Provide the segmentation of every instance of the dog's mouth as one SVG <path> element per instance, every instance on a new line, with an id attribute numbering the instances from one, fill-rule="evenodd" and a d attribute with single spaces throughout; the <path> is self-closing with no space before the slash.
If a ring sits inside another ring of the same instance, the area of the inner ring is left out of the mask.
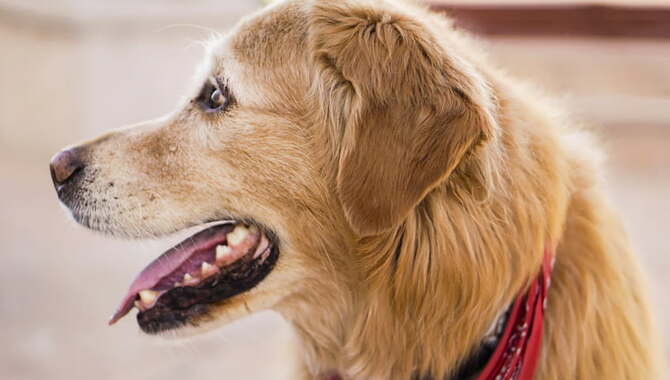
<path id="1" fill-rule="evenodd" d="M 196 318 L 207 313 L 210 307 L 254 287 L 264 279 L 272 269 L 278 257 L 278 251 L 272 234 L 254 224 L 239 222 L 226 222 L 205 229 L 193 235 L 167 251 L 146 267 L 135 279 L 118 309 L 112 317 L 109 324 L 113 324 L 126 315 L 134 306 L 139 310 L 137 318 L 140 328 L 147 333 L 152 334 L 194 323 Z"/>

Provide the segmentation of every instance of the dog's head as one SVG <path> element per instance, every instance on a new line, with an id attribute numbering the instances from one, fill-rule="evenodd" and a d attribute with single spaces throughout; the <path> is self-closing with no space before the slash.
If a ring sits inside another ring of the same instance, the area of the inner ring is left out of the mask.
<path id="1" fill-rule="evenodd" d="M 69 208 L 75 220 L 91 229 L 125 237 L 150 238 L 194 227 L 202 230 L 168 251 L 139 274 L 113 320 L 120 318 L 135 305 L 139 309 L 138 322 L 144 331 L 152 333 L 188 326 L 210 326 L 209 321 L 228 321 L 253 311 L 329 296 L 364 277 L 356 265 L 356 250 L 363 240 L 397 229 L 430 191 L 459 174 L 473 189 L 485 168 L 475 151 L 497 135 L 490 91 L 467 57 L 461 54 L 458 43 L 436 38 L 435 30 L 450 32 L 449 25 L 426 12 L 392 2 L 339 1 L 283 1 L 247 19 L 212 45 L 194 91 L 170 116 L 115 131 L 57 154 L 50 165 L 59 198 Z"/>

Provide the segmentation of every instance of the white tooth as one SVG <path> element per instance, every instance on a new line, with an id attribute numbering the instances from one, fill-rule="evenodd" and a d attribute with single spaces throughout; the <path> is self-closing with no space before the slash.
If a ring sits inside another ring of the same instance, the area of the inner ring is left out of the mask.
<path id="1" fill-rule="evenodd" d="M 222 245 L 218 245 L 216 248 L 216 259 L 217 261 L 221 261 L 226 257 L 233 251 L 230 247 Z"/>
<path id="2" fill-rule="evenodd" d="M 267 239 L 263 236 L 262 238 L 261 236 L 261 240 L 257 247 L 253 257 L 255 259 L 257 258 L 267 250 L 269 246 L 269 243 Z"/>
<path id="3" fill-rule="evenodd" d="M 266 249 L 263 253 L 262 256 L 262 260 L 268 259 L 267 258 L 269 255 L 271 251 L 270 249 Z"/>
<path id="4" fill-rule="evenodd" d="M 203 277 L 206 277 L 211 275 L 217 272 L 218 268 L 206 262 L 203 262 L 201 266 L 201 273 Z"/>
<path id="5" fill-rule="evenodd" d="M 198 283 L 200 279 L 192 277 L 189 273 L 186 273 L 183 278 L 183 284 L 188 286 L 189 285 L 193 285 Z"/>
<path id="6" fill-rule="evenodd" d="M 247 236 L 249 234 L 249 230 L 245 227 L 241 225 L 237 225 L 234 230 L 227 235 L 228 246 L 229 245 L 236 245 L 243 241 Z"/>
<path id="7" fill-rule="evenodd" d="M 139 295 L 143 305 L 148 306 L 152 305 L 155 301 L 158 295 L 158 292 L 150 290 L 144 290 L 139 292 Z"/>
<path id="8" fill-rule="evenodd" d="M 144 311 L 145 309 L 144 305 L 138 300 L 137 300 L 135 301 L 134 302 L 134 306 L 137 307 L 140 311 Z"/>

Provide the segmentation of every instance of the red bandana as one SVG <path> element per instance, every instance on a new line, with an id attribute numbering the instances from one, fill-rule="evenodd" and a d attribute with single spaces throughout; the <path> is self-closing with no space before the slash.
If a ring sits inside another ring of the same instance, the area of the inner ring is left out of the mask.
<path id="1" fill-rule="evenodd" d="M 532 380 L 538 364 L 543 332 L 544 311 L 547 301 L 547 293 L 550 283 L 554 257 L 549 250 L 545 250 L 544 258 L 541 272 L 524 295 L 517 298 L 510 311 L 504 331 L 497 346 L 488 363 L 476 380 Z"/>

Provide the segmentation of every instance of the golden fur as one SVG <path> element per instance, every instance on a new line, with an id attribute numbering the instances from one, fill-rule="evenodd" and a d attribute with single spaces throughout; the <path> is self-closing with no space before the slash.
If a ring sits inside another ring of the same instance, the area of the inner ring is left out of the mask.
<path id="1" fill-rule="evenodd" d="M 344 379 L 410 379 L 417 374 L 443 379 L 477 346 L 491 324 L 538 272 L 545 245 L 555 248 L 557 260 L 550 295 L 538 380 L 656 379 L 657 349 L 642 279 L 624 233 L 600 192 L 597 143 L 538 95 L 491 65 L 468 36 L 454 29 L 447 19 L 416 6 L 393 1 L 282 1 L 240 23 L 233 31 L 212 43 L 211 54 L 197 85 L 210 75 L 226 81 L 238 102 L 226 114 L 204 115 L 189 100 L 175 113 L 160 120 L 117 131 L 86 144 L 87 159 L 96 169 L 96 178 L 86 185 L 86 203 L 77 210 L 87 215 L 90 227 L 111 233 L 139 237 L 161 235 L 229 215 L 252 218 L 275 230 L 281 243 L 279 263 L 268 278 L 251 291 L 232 298 L 195 324 L 210 328 L 262 308 L 278 310 L 295 328 L 299 348 L 297 377 L 309 380 L 340 372 Z"/>

